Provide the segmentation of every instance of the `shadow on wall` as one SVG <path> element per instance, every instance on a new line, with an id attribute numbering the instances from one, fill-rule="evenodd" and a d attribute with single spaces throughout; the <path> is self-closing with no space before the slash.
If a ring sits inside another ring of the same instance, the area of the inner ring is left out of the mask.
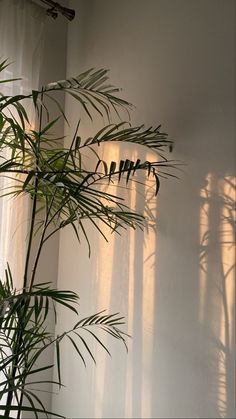
<path id="1" fill-rule="evenodd" d="M 105 243 L 103 238 L 99 238 L 97 257 L 97 281 L 94 287 L 97 309 L 118 307 L 119 311 L 126 316 L 129 333 L 133 336 L 129 343 L 129 353 L 118 366 L 115 362 L 107 363 L 105 354 L 97 353 L 98 361 L 93 387 L 94 400 L 93 417 L 141 417 L 148 418 L 167 417 L 207 417 L 234 418 L 234 364 L 233 351 L 235 339 L 234 295 L 235 291 L 234 274 L 234 257 L 235 253 L 233 232 L 234 220 L 235 179 L 231 176 L 208 174 L 204 186 L 200 191 L 200 207 L 196 210 L 199 216 L 199 224 L 195 227 L 199 245 L 199 259 L 196 263 L 196 273 L 189 280 L 185 290 L 184 282 L 169 286 L 167 299 L 161 290 L 161 282 L 157 275 L 156 260 L 158 236 L 153 223 L 157 214 L 157 199 L 153 195 L 152 185 L 147 185 L 148 205 L 144 209 L 141 188 L 137 191 L 132 184 L 128 204 L 150 217 L 151 225 L 146 232 L 128 231 L 122 238 L 115 235 L 109 239 L 109 244 Z M 191 308 L 191 301 L 182 307 L 182 314 L 177 313 L 182 300 L 181 293 L 191 300 L 188 294 L 190 287 L 195 300 Z M 121 154 L 117 145 L 106 150 L 106 158 L 119 159 Z M 161 324 L 164 315 L 168 328 L 168 323 L 176 325 L 176 330 L 163 331 Z M 188 333 L 190 324 L 193 325 L 190 337 Z M 162 301 L 160 308 L 159 284 Z"/>
<path id="2" fill-rule="evenodd" d="M 227 418 L 234 417 L 235 395 L 233 390 L 235 369 L 234 355 L 235 335 L 235 314 L 234 310 L 235 282 L 235 247 L 234 234 L 235 212 L 235 196 L 236 180 L 231 176 L 218 176 L 210 173 L 206 178 L 206 185 L 201 191 L 200 226 L 200 259 L 199 282 L 200 291 L 199 312 L 199 321 L 202 328 L 202 333 L 207 337 L 205 349 L 208 353 L 209 363 L 206 367 L 208 389 L 207 396 L 215 407 L 215 413 L 218 417 Z"/>

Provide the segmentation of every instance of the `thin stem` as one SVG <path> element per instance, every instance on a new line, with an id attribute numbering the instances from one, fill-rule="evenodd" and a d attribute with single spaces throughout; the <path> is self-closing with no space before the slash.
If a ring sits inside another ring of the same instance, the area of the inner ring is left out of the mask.
<path id="1" fill-rule="evenodd" d="M 35 277 L 36 272 L 42 248 L 45 242 L 45 236 L 47 229 L 51 222 L 51 220 L 48 221 L 49 215 L 50 217 L 50 212 L 53 204 L 57 189 L 57 187 L 56 187 L 50 203 L 49 208 L 47 204 L 47 198 L 46 201 L 46 215 L 44 223 L 43 231 L 42 232 L 40 241 L 36 257 L 33 268 L 32 273 L 32 275 L 29 287 L 29 292 L 31 291 L 34 283 Z"/>
<path id="2" fill-rule="evenodd" d="M 47 235 L 45 239 L 44 238 L 44 243 L 58 231 L 63 227 L 58 226 L 60 227 L 58 227 L 49 234 L 48 233 L 48 237 Z"/>
<path id="3" fill-rule="evenodd" d="M 27 285 L 28 275 L 28 271 L 29 265 L 30 255 L 32 248 L 32 242 L 34 231 L 35 220 L 36 216 L 37 196 L 38 187 L 39 181 L 37 174 L 35 174 L 34 193 L 32 210 L 31 219 L 31 223 L 30 228 L 28 245 L 26 257 L 26 261 L 24 275 L 23 289 L 25 289 Z M 37 152 L 35 165 L 36 169 L 36 171 L 39 163 L 40 136 L 42 124 L 42 115 L 43 107 L 42 103 L 43 97 L 43 91 L 41 94 L 41 101 L 39 119 L 39 134 L 37 144 Z"/>
<path id="4" fill-rule="evenodd" d="M 36 215 L 37 195 L 39 179 L 36 174 L 35 176 L 34 190 L 33 207 L 32 205 L 31 221 L 27 251 L 26 258 L 25 268 L 23 282 L 23 293 L 26 289 L 27 285 L 29 264 L 30 256 L 32 248 L 32 242 L 34 230 Z M 12 383 L 14 383 L 18 366 L 20 351 L 22 345 L 23 339 L 23 334 L 24 332 L 23 327 L 19 327 L 18 336 L 16 347 L 15 349 L 16 357 L 12 370 L 10 381 Z M 9 418 L 11 411 L 11 407 L 14 393 L 12 389 L 8 392 L 5 413 L 6 418 Z M 40 135 L 39 135 L 37 144 L 37 148 L 36 150 L 38 153 L 36 156 L 36 161 L 35 163 L 37 168 L 39 161 L 39 157 L 38 157 L 40 147 Z M 39 122 L 39 133 L 41 132 L 42 120 L 42 103 L 40 107 Z M 19 408 L 19 413 L 21 413 L 21 408 L 23 401 L 23 394 L 22 392 L 18 406 Z M 41 103 L 43 98 L 43 91 L 41 94 Z M 24 305 L 24 302 L 21 303 Z"/>
<path id="5" fill-rule="evenodd" d="M 29 286 L 29 292 L 31 292 L 34 282 L 37 268 L 40 256 L 44 242 L 44 239 L 47 227 L 47 223 L 45 219 L 45 223 L 41 237 L 38 249 L 34 264 L 32 271 L 32 274 Z"/>
<path id="6" fill-rule="evenodd" d="M 23 400 L 23 396 L 24 398 L 23 392 L 21 392 L 19 404 L 19 406 L 22 406 Z M 20 419 L 21 417 L 21 411 L 19 410 L 17 414 L 17 419 Z M 24 388 L 24 383 L 23 386 Z"/>
<path id="7" fill-rule="evenodd" d="M 24 275 L 23 290 L 25 290 L 27 285 L 28 275 L 29 264 L 30 256 L 32 245 L 32 241 L 33 237 L 34 229 L 36 214 L 37 197 L 38 183 L 38 179 L 39 178 L 35 177 L 34 194 L 32 210 L 31 221 L 29 237 L 28 246 L 27 250 L 25 268 Z"/>
<path id="8" fill-rule="evenodd" d="M 11 388 L 11 383 L 13 388 L 16 377 L 17 372 L 20 354 L 20 350 L 22 345 L 23 337 L 23 332 L 24 326 L 22 323 L 22 317 L 21 319 L 19 315 L 18 318 L 18 322 L 17 326 L 18 328 L 16 345 L 14 350 L 13 351 L 16 355 L 13 366 L 11 377 L 9 381 L 9 388 Z M 7 399 L 5 413 L 5 417 L 8 418 L 10 417 L 12 401 L 13 399 L 14 391 L 10 390 L 7 395 Z M 18 404 L 18 406 L 21 406 L 22 404 L 23 397 L 22 396 L 21 404 Z M 23 303 L 22 302 L 21 307 L 23 307 Z"/>

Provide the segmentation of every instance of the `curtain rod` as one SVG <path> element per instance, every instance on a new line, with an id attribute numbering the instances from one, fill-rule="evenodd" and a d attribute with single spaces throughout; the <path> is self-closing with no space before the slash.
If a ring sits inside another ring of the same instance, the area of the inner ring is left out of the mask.
<path id="1" fill-rule="evenodd" d="M 59 13 L 66 17 L 70 21 L 74 19 L 75 15 L 75 11 L 72 9 L 67 8 L 52 0 L 38 0 L 41 2 L 51 7 L 45 11 L 48 13 L 46 14 L 50 16 L 54 19 L 56 19 L 58 17 L 58 13 Z"/>

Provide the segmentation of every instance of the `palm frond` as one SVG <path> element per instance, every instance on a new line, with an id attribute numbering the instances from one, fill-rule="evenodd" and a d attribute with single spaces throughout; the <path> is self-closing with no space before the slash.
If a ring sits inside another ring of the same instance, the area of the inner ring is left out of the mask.
<path id="1" fill-rule="evenodd" d="M 83 108 L 91 120 L 92 116 L 89 108 L 102 116 L 106 115 L 109 122 L 111 119 L 111 112 L 114 111 L 119 117 L 119 109 L 124 109 L 129 117 L 129 111 L 132 107 L 131 103 L 115 95 L 120 92 L 120 89 L 107 84 L 108 76 L 108 70 L 104 69 L 97 70 L 89 69 L 89 70 L 79 75 L 79 76 L 56 82 L 50 83 L 43 87 L 41 91 L 46 92 L 47 96 L 51 96 L 50 92 L 57 91 L 64 91 L 71 95 L 74 99 L 78 101 Z M 34 101 L 36 105 L 40 92 L 34 91 Z"/>
<path id="2" fill-rule="evenodd" d="M 10 269 L 8 265 L 6 270 L 4 282 L 0 281 L 0 336 L 1 340 L 5 344 L 1 347 L 0 356 L 0 370 L 6 378 L 0 385 L 0 397 L 7 393 L 12 392 L 16 397 L 16 401 L 19 392 L 29 401 L 30 405 L 28 411 L 33 412 L 37 418 L 37 414 L 43 412 L 49 414 L 44 407 L 37 395 L 30 390 L 31 381 L 25 379 L 33 374 L 36 375 L 40 372 L 44 372 L 53 367 L 52 365 L 47 365 L 35 368 L 36 362 L 44 351 L 51 345 L 55 345 L 56 349 L 56 362 L 58 373 L 58 386 L 62 385 L 60 354 L 60 346 L 62 341 L 67 337 L 71 343 L 80 359 L 86 365 L 85 358 L 87 354 L 95 362 L 94 356 L 91 350 L 82 334 L 82 331 L 93 337 L 98 344 L 109 354 L 109 351 L 105 344 L 89 329 L 98 328 L 118 339 L 125 343 L 125 334 L 118 327 L 123 324 L 123 318 L 117 314 L 113 315 L 106 315 L 99 313 L 78 321 L 73 328 L 56 337 L 45 329 L 49 310 L 49 300 L 61 304 L 77 313 L 77 310 L 72 306 L 78 302 L 78 295 L 71 291 L 57 290 L 51 287 L 49 283 L 45 283 L 36 285 L 29 291 L 17 292 L 14 288 Z M 14 409 L 10 408 L 10 411 L 24 411 L 25 407 L 15 405 Z M 12 373 L 12 368 L 15 368 L 14 380 L 9 380 Z M 5 408 L 6 410 L 6 405 L 0 405 L 0 409 Z M 7 358 L 4 350 L 5 346 L 8 353 Z M 18 347 L 19 337 L 22 344 Z"/>
<path id="3" fill-rule="evenodd" d="M 146 128 L 142 125 L 136 127 L 132 127 L 128 122 L 122 122 L 118 124 L 110 124 L 104 127 L 93 137 L 85 141 L 84 145 L 81 145 L 80 148 L 90 145 L 98 144 L 99 145 L 103 142 L 112 142 L 133 143 L 137 145 L 141 145 L 153 150 L 158 153 L 165 149 L 169 152 L 170 146 L 173 146 L 173 141 L 168 139 L 168 135 L 165 133 L 160 131 L 162 125 L 160 125 L 155 128 L 152 127 Z M 163 158 L 163 155 L 160 156 Z"/>

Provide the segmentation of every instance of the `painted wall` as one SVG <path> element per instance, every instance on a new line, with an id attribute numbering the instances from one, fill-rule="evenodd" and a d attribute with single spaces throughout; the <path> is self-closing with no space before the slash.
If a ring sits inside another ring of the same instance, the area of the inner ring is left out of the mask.
<path id="1" fill-rule="evenodd" d="M 150 0 L 108 1 L 110 0 L 70 1 L 70 6 L 76 9 L 76 19 L 68 25 L 67 75 L 71 76 L 90 67 L 103 67 L 111 69 L 111 81 L 124 89 L 123 96 L 136 105 L 132 118 L 133 123 L 161 124 L 176 144 L 173 157 L 186 163 L 177 180 L 163 181 L 157 201 L 151 200 L 152 213 L 158 216 L 154 228 L 144 233 L 127 231 L 121 238 L 110 236 L 108 244 L 94 232 L 89 230 L 93 250 L 90 260 L 85 244 L 78 245 L 71 231 L 62 232 L 60 242 L 58 286 L 77 290 L 81 296 L 80 311 L 83 316 L 103 309 L 124 314 L 127 320 L 126 330 L 133 336 L 128 342 L 129 354 L 117 343 L 108 338 L 107 343 L 112 353 L 112 360 L 96 347 L 92 346 L 97 359 L 96 367 L 88 360 L 87 370 L 67 346 L 63 358 L 63 380 L 66 388 L 53 397 L 53 408 L 68 417 L 85 418 L 118 418 L 234 417 L 234 380 L 235 314 L 233 305 L 235 289 L 233 270 L 234 258 L 233 235 L 233 206 L 235 182 L 235 2 L 231 0 Z M 80 115 L 72 101 L 68 100 L 66 106 L 74 125 Z M 81 126 L 81 133 L 88 134 L 102 124 L 96 118 L 94 128 L 88 121 Z M 72 319 L 62 314 L 57 328 L 64 330 L 70 327 Z M 144 205 L 133 189 L 130 200 L 142 210 Z M 114 147 L 103 152 L 112 158 L 121 156 L 121 151 Z"/>

